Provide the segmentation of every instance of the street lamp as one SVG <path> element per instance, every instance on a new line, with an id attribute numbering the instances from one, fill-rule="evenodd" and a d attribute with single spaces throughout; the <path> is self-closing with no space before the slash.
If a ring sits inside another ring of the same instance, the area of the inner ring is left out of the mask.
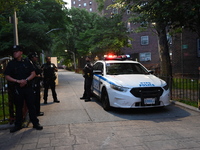
<path id="1" fill-rule="evenodd" d="M 54 28 L 45 33 L 45 35 L 46 35 L 53 31 L 58 30 L 63 30 L 63 28 Z M 42 49 L 42 62 L 44 65 L 44 51 Z"/>
<path id="2" fill-rule="evenodd" d="M 54 28 L 45 33 L 46 34 L 47 34 L 55 30 L 63 30 L 63 28 Z"/>
<path id="3" fill-rule="evenodd" d="M 74 67 L 74 69 L 76 69 L 76 65 L 75 54 L 74 52 L 69 50 L 65 50 L 65 52 L 69 52 L 68 51 L 72 53 L 73 55 Z"/>

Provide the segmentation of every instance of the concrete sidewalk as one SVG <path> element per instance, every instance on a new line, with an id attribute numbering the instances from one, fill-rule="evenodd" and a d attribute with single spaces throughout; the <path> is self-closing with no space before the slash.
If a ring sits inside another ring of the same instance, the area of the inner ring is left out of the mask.
<path id="1" fill-rule="evenodd" d="M 54 103 L 49 89 L 48 105 L 43 105 L 41 100 L 41 111 L 45 112 L 44 116 L 39 117 L 40 122 L 44 127 L 43 131 L 38 131 L 32 128 L 31 122 L 28 127 L 21 130 L 15 133 L 9 133 L 9 129 L 0 130 L 0 150 L 26 150 L 30 149 L 35 150 L 134 150 L 151 150 L 160 149 L 158 150 L 167 149 L 199 149 L 200 145 L 200 140 L 198 122 L 194 121 L 192 122 L 186 117 L 182 119 L 186 122 L 181 129 L 179 134 L 176 134 L 178 128 L 174 128 L 172 125 L 172 121 L 166 121 L 166 118 L 163 118 L 163 121 L 137 120 L 106 121 L 98 122 L 93 121 L 87 114 L 86 108 L 89 104 L 79 100 L 83 92 L 83 79 L 80 74 L 59 70 L 59 83 L 56 89 L 60 103 Z M 194 123 L 196 131 L 188 131 L 187 123 Z M 176 127 L 183 125 L 179 122 L 174 120 L 173 124 L 176 124 Z M 65 79 L 67 75 L 73 76 L 70 81 Z M 73 81 L 73 85 L 69 84 Z M 196 112 L 198 110 L 193 108 Z M 181 137 L 180 133 L 182 134 L 183 138 Z"/>

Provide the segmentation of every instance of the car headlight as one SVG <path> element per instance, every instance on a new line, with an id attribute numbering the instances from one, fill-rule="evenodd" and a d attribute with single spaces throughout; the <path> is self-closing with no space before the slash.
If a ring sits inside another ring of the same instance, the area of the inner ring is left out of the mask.
<path id="1" fill-rule="evenodd" d="M 111 84 L 110 87 L 115 90 L 123 92 L 126 92 L 129 88 L 124 87 Z"/>
<path id="2" fill-rule="evenodd" d="M 170 89 L 169 88 L 168 84 L 167 83 L 166 85 L 162 87 L 166 90 Z"/>

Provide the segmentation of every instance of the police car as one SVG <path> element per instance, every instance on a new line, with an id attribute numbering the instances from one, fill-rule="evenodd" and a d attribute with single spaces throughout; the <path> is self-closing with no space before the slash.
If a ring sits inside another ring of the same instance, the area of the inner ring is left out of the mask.
<path id="1" fill-rule="evenodd" d="M 101 100 L 104 110 L 109 110 L 113 107 L 122 108 L 142 108 L 159 107 L 166 106 L 170 104 L 170 93 L 169 88 L 166 82 L 152 74 L 152 72 L 148 70 L 140 63 L 136 61 L 129 60 L 125 60 L 116 56 L 115 58 L 96 61 L 93 67 L 94 71 L 92 87 L 92 93 L 98 97 Z"/>

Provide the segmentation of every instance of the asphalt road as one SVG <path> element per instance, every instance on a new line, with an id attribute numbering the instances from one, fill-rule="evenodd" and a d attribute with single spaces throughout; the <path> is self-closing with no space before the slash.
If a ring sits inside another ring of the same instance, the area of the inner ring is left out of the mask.
<path id="1" fill-rule="evenodd" d="M 0 130 L 0 149 L 7 150 L 15 149 L 19 150 L 34 149 L 41 150 L 45 149 L 52 150 L 130 150 L 177 150 L 182 149 L 199 150 L 200 144 L 200 113 L 177 105 L 171 105 L 163 108 L 149 109 L 114 109 L 108 112 L 104 111 L 99 101 L 94 97 L 91 102 L 85 102 L 79 99 L 83 93 L 83 79 L 82 75 L 67 71 L 59 70 L 58 75 L 59 83 L 56 87 L 58 98 L 62 103 L 54 103 L 50 92 L 49 90 L 48 104 L 44 105 L 41 100 L 41 109 L 46 115 L 39 117 L 41 123 L 45 128 L 41 131 L 32 130 L 32 124 L 16 133 L 11 134 L 8 130 Z"/>

